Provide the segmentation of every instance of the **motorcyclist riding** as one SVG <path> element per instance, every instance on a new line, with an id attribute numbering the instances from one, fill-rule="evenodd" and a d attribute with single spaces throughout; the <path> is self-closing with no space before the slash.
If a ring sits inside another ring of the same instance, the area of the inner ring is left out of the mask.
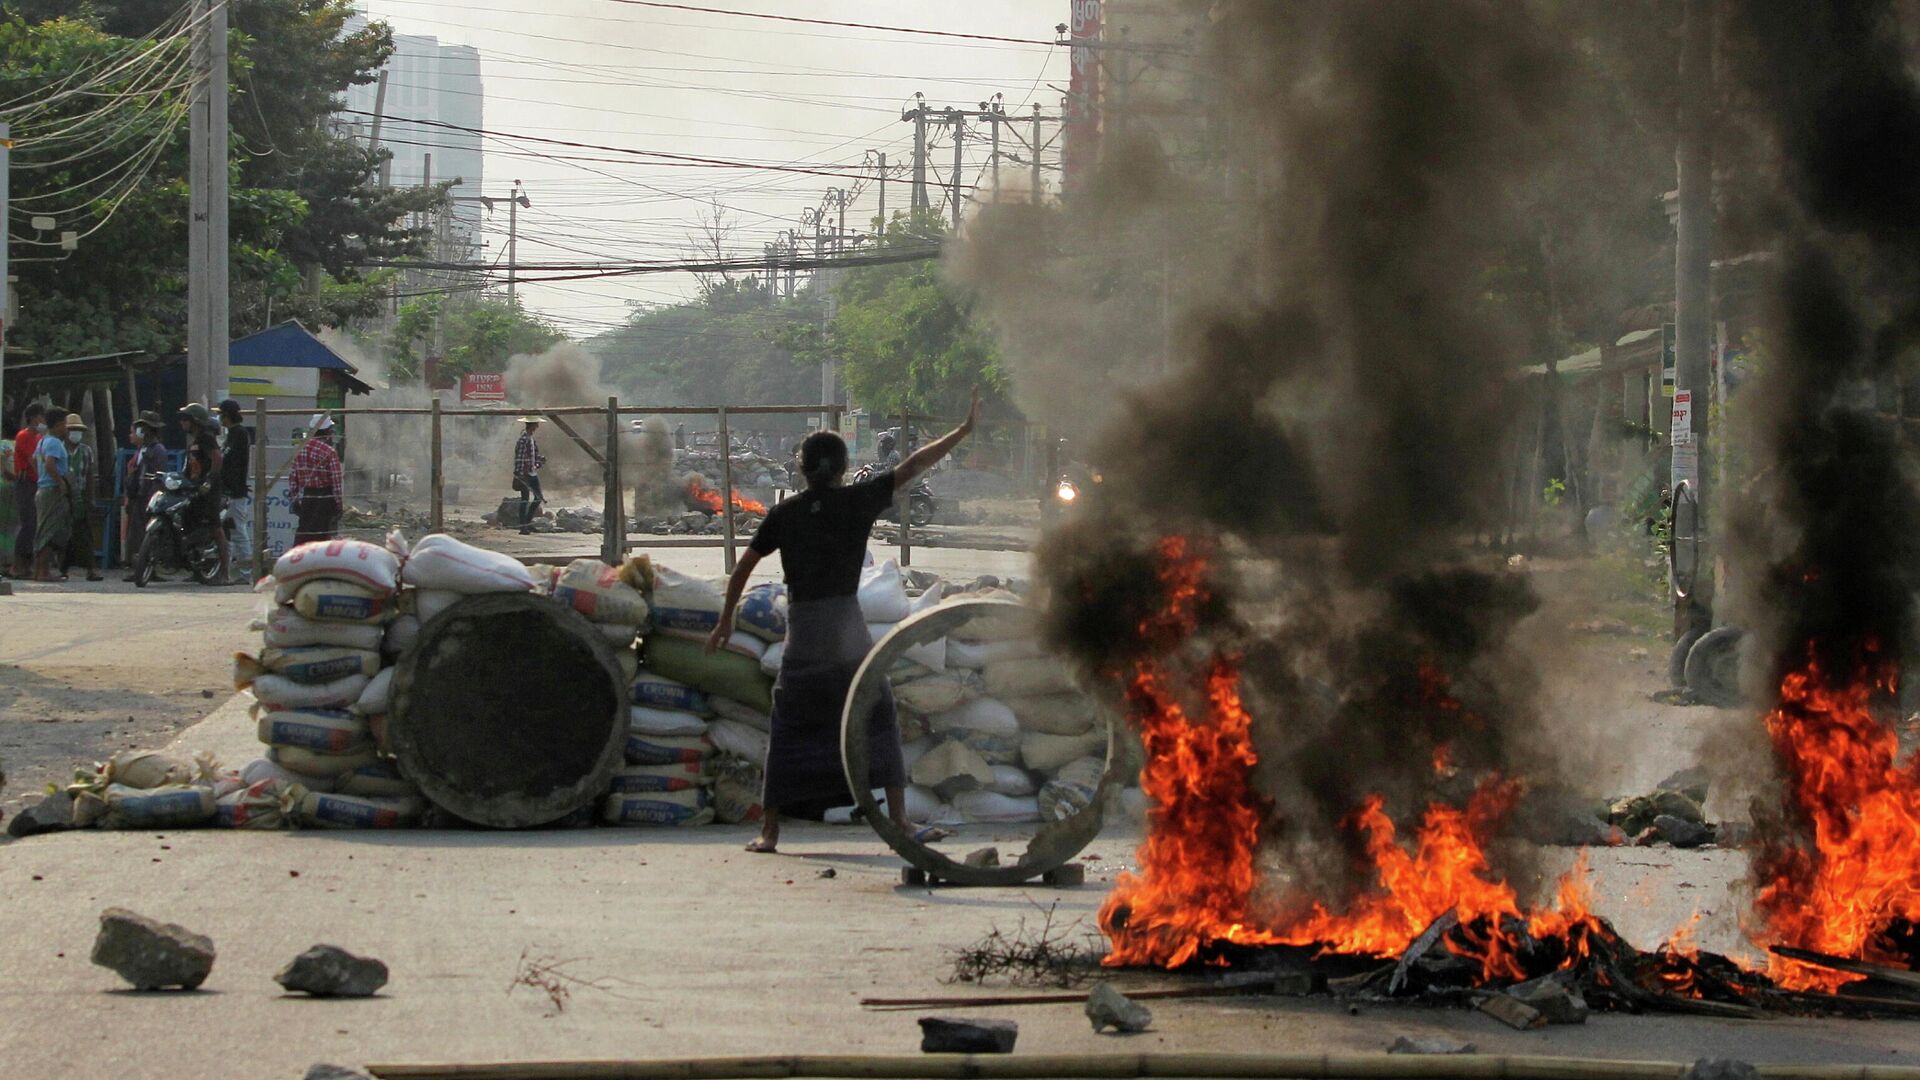
<path id="1" fill-rule="evenodd" d="M 897 448 L 897 440 L 895 434 L 890 430 L 879 433 L 876 440 L 876 455 L 878 463 L 885 469 L 890 470 L 896 468 L 900 464 L 901 456 Z"/>

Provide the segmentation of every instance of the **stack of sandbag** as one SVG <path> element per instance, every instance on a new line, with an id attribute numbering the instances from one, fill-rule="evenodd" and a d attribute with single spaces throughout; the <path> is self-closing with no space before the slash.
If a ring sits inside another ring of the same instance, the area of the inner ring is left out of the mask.
<path id="1" fill-rule="evenodd" d="M 65 792 L 73 798 L 73 822 L 76 827 L 94 826 L 113 829 L 180 828 L 213 824 L 219 799 L 240 787 L 238 775 L 220 770 L 209 754 L 190 758 L 159 751 L 128 750 L 90 768 L 79 770 Z"/>
<path id="2" fill-rule="evenodd" d="M 538 591 L 584 616 L 597 627 L 614 647 L 625 679 L 630 681 L 636 676 L 638 665 L 637 639 L 649 623 L 650 609 L 646 599 L 654 573 L 648 556 L 630 556 L 620 567 L 610 566 L 596 558 L 581 558 L 564 566 L 546 567 L 536 572 Z"/>
<path id="3" fill-rule="evenodd" d="M 715 820 L 712 795 L 714 746 L 708 738 L 710 704 L 706 694 L 685 684 L 641 670 L 632 686 L 630 724 L 625 749 L 626 766 L 616 773 L 602 809 L 602 819 L 610 825 L 702 825 Z"/>

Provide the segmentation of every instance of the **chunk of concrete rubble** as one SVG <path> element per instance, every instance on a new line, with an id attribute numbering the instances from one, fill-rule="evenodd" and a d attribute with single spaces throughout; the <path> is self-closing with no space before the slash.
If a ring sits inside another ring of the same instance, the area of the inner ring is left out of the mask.
<path id="1" fill-rule="evenodd" d="M 1084 1010 L 1096 1034 L 1111 1026 L 1117 1033 L 1130 1034 L 1145 1031 L 1152 1023 L 1152 1014 L 1150 1010 L 1128 998 L 1107 982 L 1101 982 L 1090 991 Z"/>
<path id="2" fill-rule="evenodd" d="M 1681 1080 L 1760 1080 L 1761 1075 L 1755 1066 L 1742 1060 L 1732 1059 L 1701 1058 L 1695 1061 L 1681 1076 Z"/>
<path id="3" fill-rule="evenodd" d="M 1471 1054 L 1478 1052 L 1477 1044 L 1430 1036 L 1399 1036 L 1388 1048 L 1387 1053 L 1394 1054 L 1442 1055 Z"/>
<path id="4" fill-rule="evenodd" d="M 1710 778 L 1705 766 L 1695 765 L 1675 772 L 1656 784 L 1656 790 L 1668 790 L 1681 792 L 1696 803 L 1705 803 L 1710 787 Z"/>
<path id="5" fill-rule="evenodd" d="M 1540 1011 L 1525 1003 L 1504 993 L 1492 993 L 1480 999 L 1475 1006 L 1479 1011 L 1516 1030 L 1525 1031 L 1547 1027 L 1548 1020 Z"/>
<path id="6" fill-rule="evenodd" d="M 945 1016 L 929 1016 L 918 1020 L 923 1034 L 921 1048 L 923 1053 L 1002 1054 L 1013 1052 L 1019 1028 L 1014 1021 Z"/>
<path id="7" fill-rule="evenodd" d="M 73 797 L 63 792 L 58 792 L 47 796 L 37 803 L 20 811 L 7 825 L 7 835 L 19 838 L 67 830 L 73 828 Z"/>
<path id="8" fill-rule="evenodd" d="M 114 971 L 138 990 L 153 990 L 175 986 L 190 990 L 196 989 L 207 979 L 215 959 L 215 949 L 211 939 L 174 924 L 161 923 L 123 908 L 113 907 L 101 912 L 100 927 L 92 953 L 92 962 Z"/>
<path id="9" fill-rule="evenodd" d="M 1669 815 L 1658 815 L 1653 821 L 1651 829 L 1661 839 L 1677 848 L 1694 848 L 1712 842 L 1714 835 L 1713 828 L 1702 823 L 1689 821 Z"/>
<path id="10" fill-rule="evenodd" d="M 1587 1021 L 1590 1011 L 1583 997 L 1569 985 L 1565 979 L 1554 974 L 1510 987 L 1506 992 L 1512 997 L 1539 1012 L 1551 1024 L 1562 1025 L 1583 1024 Z"/>
<path id="11" fill-rule="evenodd" d="M 293 959 L 275 976 L 275 980 L 289 993 L 304 993 L 318 997 L 370 997 L 388 982 L 388 967 L 378 959 L 359 957 L 336 946 L 317 944 Z"/>
<path id="12" fill-rule="evenodd" d="M 997 847 L 986 847 L 970 853 L 964 857 L 964 865 L 975 868 L 994 868 L 1000 866 L 1000 855 Z"/>
<path id="13" fill-rule="evenodd" d="M 303 1080 L 372 1080 L 367 1074 L 347 1067 L 325 1063 L 316 1063 L 307 1070 Z"/>

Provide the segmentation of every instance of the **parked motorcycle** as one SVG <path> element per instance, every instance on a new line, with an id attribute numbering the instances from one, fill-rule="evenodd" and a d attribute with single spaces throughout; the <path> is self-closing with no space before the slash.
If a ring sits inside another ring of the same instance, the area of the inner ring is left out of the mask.
<path id="1" fill-rule="evenodd" d="M 923 475 L 906 494 L 909 522 L 916 527 L 926 526 L 932 522 L 938 509 L 938 503 L 927 477 Z M 860 466 L 849 483 L 859 483 L 870 479 L 882 471 L 878 463 Z M 900 500 L 896 499 L 896 503 L 881 515 L 882 519 L 897 522 L 897 507 Z"/>
<path id="2" fill-rule="evenodd" d="M 209 585 L 219 582 L 221 537 L 217 530 L 202 522 L 189 523 L 196 491 L 182 472 L 166 472 L 152 477 L 159 486 L 148 501 L 146 530 L 133 560 L 133 577 L 135 586 L 143 588 L 153 581 L 157 573 L 188 572 L 197 583 Z"/>

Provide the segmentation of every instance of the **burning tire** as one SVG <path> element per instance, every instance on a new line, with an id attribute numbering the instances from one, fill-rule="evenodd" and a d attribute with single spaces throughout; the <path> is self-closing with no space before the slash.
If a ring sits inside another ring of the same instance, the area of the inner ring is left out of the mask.
<path id="1" fill-rule="evenodd" d="M 1705 632 L 1686 653 L 1685 668 L 1686 689 L 1701 703 L 1725 707 L 1741 704 L 1741 695 L 1739 685 L 1741 643 L 1745 636 L 1744 630 L 1736 627 L 1722 627 Z"/>

